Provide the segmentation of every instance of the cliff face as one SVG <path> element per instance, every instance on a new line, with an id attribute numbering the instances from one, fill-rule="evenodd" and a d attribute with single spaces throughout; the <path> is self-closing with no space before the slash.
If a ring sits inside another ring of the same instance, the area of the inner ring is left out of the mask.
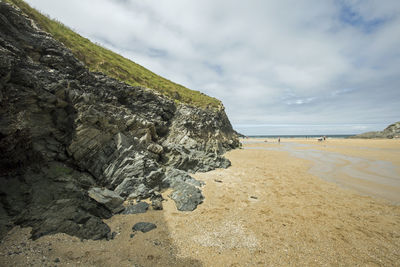
<path id="1" fill-rule="evenodd" d="M 175 191 L 172 197 L 180 210 L 192 210 L 201 202 L 200 183 L 189 176 L 187 172 L 206 171 L 216 168 L 229 166 L 230 162 L 221 156 L 225 152 L 239 146 L 239 141 L 223 109 L 203 109 L 179 104 L 149 89 L 129 86 L 99 73 L 92 73 L 61 44 L 37 27 L 33 21 L 8 4 L 0 3 L 0 236 L 15 224 L 33 227 L 33 239 L 49 233 L 62 232 L 84 238 L 106 238 L 110 230 L 101 220 L 122 209 L 114 209 L 88 195 L 88 190 L 98 187 L 106 187 L 114 198 L 143 198 L 159 196 L 158 191 L 171 186 Z"/>
<path id="2" fill-rule="evenodd" d="M 400 136 L 400 122 L 396 122 L 396 123 L 390 125 L 382 131 L 372 132 L 368 132 L 353 136 L 350 138 L 363 138 L 367 139 L 378 138 L 388 138 L 390 139 L 395 138 L 399 138 Z"/>

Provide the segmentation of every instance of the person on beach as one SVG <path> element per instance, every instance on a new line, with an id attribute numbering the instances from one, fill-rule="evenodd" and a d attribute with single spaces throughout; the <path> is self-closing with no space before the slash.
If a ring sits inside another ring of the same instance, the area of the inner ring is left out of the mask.
<path id="1" fill-rule="evenodd" d="M 278 143 L 280 143 L 280 137 L 278 137 Z"/>

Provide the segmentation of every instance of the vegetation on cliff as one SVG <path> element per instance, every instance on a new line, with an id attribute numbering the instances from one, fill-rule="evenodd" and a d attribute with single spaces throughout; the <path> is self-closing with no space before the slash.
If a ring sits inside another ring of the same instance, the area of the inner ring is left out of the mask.
<path id="1" fill-rule="evenodd" d="M 399 138 L 400 136 L 400 121 L 395 123 L 394 123 L 385 128 L 383 131 L 379 131 L 369 132 L 364 133 L 350 137 L 351 138 L 362 138 L 366 139 L 381 138 L 388 138 L 390 139 L 395 138 Z"/>
<path id="2" fill-rule="evenodd" d="M 195 209 L 203 200 L 200 188 L 203 184 L 191 177 L 189 173 L 229 167 L 230 163 L 222 154 L 239 146 L 239 141 L 223 109 L 208 109 L 178 104 L 166 96 L 141 86 L 131 86 L 98 72 L 92 72 L 65 46 L 44 31 L 38 29 L 29 17 L 24 16 L 20 9 L 0 1 L 0 238 L 15 225 L 32 226 L 32 238 L 60 232 L 86 239 L 112 238 L 113 234 L 103 220 L 124 210 L 123 200 L 140 200 L 149 198 L 155 210 L 162 209 L 162 191 L 172 187 L 173 193 L 170 197 L 181 212 Z M 131 207 L 127 206 L 127 212 L 131 212 Z"/>
<path id="3" fill-rule="evenodd" d="M 192 90 L 168 80 L 135 63 L 128 59 L 94 43 L 76 33 L 66 26 L 42 14 L 21 0 L 6 0 L 6 2 L 16 5 L 19 8 L 32 19 L 45 31 L 51 34 L 57 40 L 61 42 L 72 51 L 75 57 L 84 63 L 88 67 L 90 71 L 101 72 L 111 77 L 133 86 L 142 86 L 156 90 L 178 102 L 204 108 L 208 107 L 212 107 L 216 108 L 221 106 L 221 102 L 214 98 L 206 95 L 198 91 Z"/>

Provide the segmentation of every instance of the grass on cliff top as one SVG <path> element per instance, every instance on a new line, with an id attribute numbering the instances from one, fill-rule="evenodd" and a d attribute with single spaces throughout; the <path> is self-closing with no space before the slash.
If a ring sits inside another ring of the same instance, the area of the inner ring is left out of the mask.
<path id="1" fill-rule="evenodd" d="M 212 97 L 210 97 L 198 91 L 191 90 L 181 85 L 172 82 L 154 73 L 124 57 L 94 43 L 76 33 L 66 26 L 59 22 L 51 19 L 37 11 L 22 0 L 6 0 L 6 2 L 13 4 L 21 9 L 27 15 L 32 19 L 45 31 L 51 34 L 57 40 L 61 42 L 72 51 L 72 53 L 88 67 L 90 71 L 101 72 L 111 77 L 133 86 L 142 86 L 153 89 L 179 102 L 203 108 L 210 107 L 218 107 L 222 105 L 220 101 Z"/>

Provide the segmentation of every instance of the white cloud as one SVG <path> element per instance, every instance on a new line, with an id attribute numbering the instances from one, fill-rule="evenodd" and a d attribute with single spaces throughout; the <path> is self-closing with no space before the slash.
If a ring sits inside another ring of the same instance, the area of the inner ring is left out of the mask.
<path id="1" fill-rule="evenodd" d="M 329 122 L 339 124 L 331 131 L 362 131 L 360 127 L 353 128 L 348 125 L 368 124 L 368 130 L 400 119 L 400 52 L 400 1 L 355 0 L 327 1 L 312 0 L 302 1 L 244 1 L 222 0 L 185 1 L 175 0 L 164 1 L 154 0 L 143 1 L 135 0 L 75 0 L 67 1 L 41 0 L 27 0 L 31 4 L 61 21 L 91 39 L 113 49 L 136 62 L 165 77 L 193 89 L 202 91 L 223 101 L 229 116 L 234 125 L 283 123 L 288 124 L 302 123 L 319 125 Z M 290 131 L 284 127 L 282 131 Z"/>

